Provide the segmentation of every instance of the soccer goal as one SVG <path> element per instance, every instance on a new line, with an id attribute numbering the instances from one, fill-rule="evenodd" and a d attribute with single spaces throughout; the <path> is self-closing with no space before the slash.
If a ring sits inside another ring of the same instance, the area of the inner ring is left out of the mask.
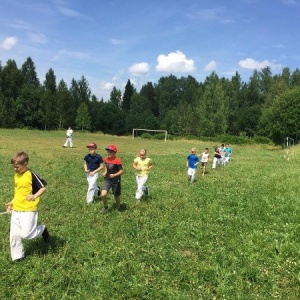
<path id="1" fill-rule="evenodd" d="M 284 146 L 285 150 L 284 159 L 285 157 L 288 161 L 290 159 L 290 155 L 292 151 L 292 153 L 293 159 L 295 156 L 294 143 L 295 145 L 294 139 L 290 138 L 291 137 L 286 137 L 284 140 Z"/>
<path id="2" fill-rule="evenodd" d="M 138 131 L 153 132 L 163 132 L 165 135 L 165 143 L 167 140 L 167 134 L 168 136 L 167 130 L 156 130 L 146 129 L 134 128 L 132 131 L 132 136 L 133 140 L 135 136 L 136 137 Z"/>

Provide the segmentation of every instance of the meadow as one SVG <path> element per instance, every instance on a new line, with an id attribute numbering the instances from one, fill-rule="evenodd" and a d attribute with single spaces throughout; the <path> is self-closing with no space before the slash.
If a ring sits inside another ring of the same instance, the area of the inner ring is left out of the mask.
<path id="1" fill-rule="evenodd" d="M 26 150 L 30 156 L 29 166 L 43 177 L 48 183 L 47 191 L 42 197 L 39 213 L 39 223 L 46 224 L 52 237 L 49 245 L 45 244 L 41 238 L 25 242 L 26 258 L 18 263 L 11 262 L 9 247 L 9 215 L 0 215 L 0 299 L 80 299 L 91 300 L 124 299 L 179 300 L 222 299 L 300 299 L 300 171 L 300 154 L 298 145 L 290 152 L 290 160 L 284 159 L 284 152 L 281 148 L 268 145 L 233 145 L 233 159 L 227 167 L 212 172 L 210 162 L 208 166 L 208 174 L 202 179 L 199 168 L 196 182 L 189 184 L 187 180 L 185 161 L 192 147 L 196 147 L 198 153 L 207 146 L 213 152 L 213 143 L 197 141 L 163 141 L 136 139 L 92 133 L 74 132 L 74 148 L 63 148 L 65 132 L 58 132 L 0 129 L 0 191 L 0 211 L 5 211 L 5 204 L 12 199 L 14 170 L 10 164 L 10 157 L 18 150 Z M 104 156 L 106 146 L 112 142 L 119 148 L 118 155 L 122 160 L 124 171 L 122 178 L 122 212 L 113 209 L 113 196 L 109 195 L 110 211 L 105 215 L 98 214 L 102 204 L 99 198 L 95 197 L 95 203 L 87 207 L 85 199 L 87 184 L 83 168 L 83 158 L 87 151 L 85 147 L 89 142 L 97 142 L 98 153 Z M 132 162 L 140 148 L 146 148 L 155 165 L 149 177 L 150 197 L 138 205 L 134 198 L 136 185 Z"/>

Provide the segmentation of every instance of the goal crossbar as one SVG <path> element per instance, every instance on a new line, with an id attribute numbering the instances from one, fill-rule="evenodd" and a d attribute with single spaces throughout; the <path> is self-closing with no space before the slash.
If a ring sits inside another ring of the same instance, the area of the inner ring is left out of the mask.
<path id="1" fill-rule="evenodd" d="M 135 130 L 136 131 L 144 131 L 157 132 L 161 132 L 165 133 L 165 143 L 167 140 L 167 130 L 162 130 L 146 129 L 134 128 L 132 131 L 132 138 L 134 139 Z"/>

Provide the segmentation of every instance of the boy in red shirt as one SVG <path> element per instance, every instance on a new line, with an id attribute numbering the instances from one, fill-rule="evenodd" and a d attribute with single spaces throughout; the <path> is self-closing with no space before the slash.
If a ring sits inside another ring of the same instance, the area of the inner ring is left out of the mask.
<path id="1" fill-rule="evenodd" d="M 102 214 L 107 212 L 108 208 L 107 194 L 111 187 L 115 199 L 116 205 L 116 209 L 119 210 L 120 208 L 121 183 L 121 176 L 123 173 L 123 169 L 121 160 L 116 155 L 117 151 L 117 147 L 114 145 L 110 145 L 105 148 L 107 151 L 107 155 L 104 159 L 105 166 L 105 170 L 103 174 L 104 180 L 102 188 L 101 195 L 103 202 L 103 207 L 100 211 Z"/>

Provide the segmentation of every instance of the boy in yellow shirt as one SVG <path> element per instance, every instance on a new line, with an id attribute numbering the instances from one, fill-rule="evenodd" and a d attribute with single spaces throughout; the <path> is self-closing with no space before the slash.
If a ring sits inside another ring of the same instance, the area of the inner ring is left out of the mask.
<path id="1" fill-rule="evenodd" d="M 149 194 L 148 186 L 147 188 L 146 183 L 148 179 L 148 174 L 149 172 L 152 168 L 152 161 L 148 156 L 147 158 L 147 153 L 146 149 L 140 149 L 138 157 L 135 158 L 133 163 L 133 167 L 136 171 L 136 178 L 137 188 L 135 198 L 139 203 L 144 193 L 147 195 Z"/>
<path id="2" fill-rule="evenodd" d="M 32 239 L 42 235 L 45 242 L 48 243 L 50 238 L 47 228 L 43 225 L 37 225 L 38 215 L 38 205 L 40 201 L 40 196 L 45 192 L 47 183 L 37 174 L 28 168 L 29 156 L 24 152 L 17 152 L 11 159 L 11 163 L 13 166 L 15 171 L 14 180 L 14 196 L 12 201 L 6 204 L 8 213 L 11 213 L 10 234 L 10 248 L 12 260 L 15 261 L 21 260 L 24 256 L 24 249 L 22 239 Z"/>

